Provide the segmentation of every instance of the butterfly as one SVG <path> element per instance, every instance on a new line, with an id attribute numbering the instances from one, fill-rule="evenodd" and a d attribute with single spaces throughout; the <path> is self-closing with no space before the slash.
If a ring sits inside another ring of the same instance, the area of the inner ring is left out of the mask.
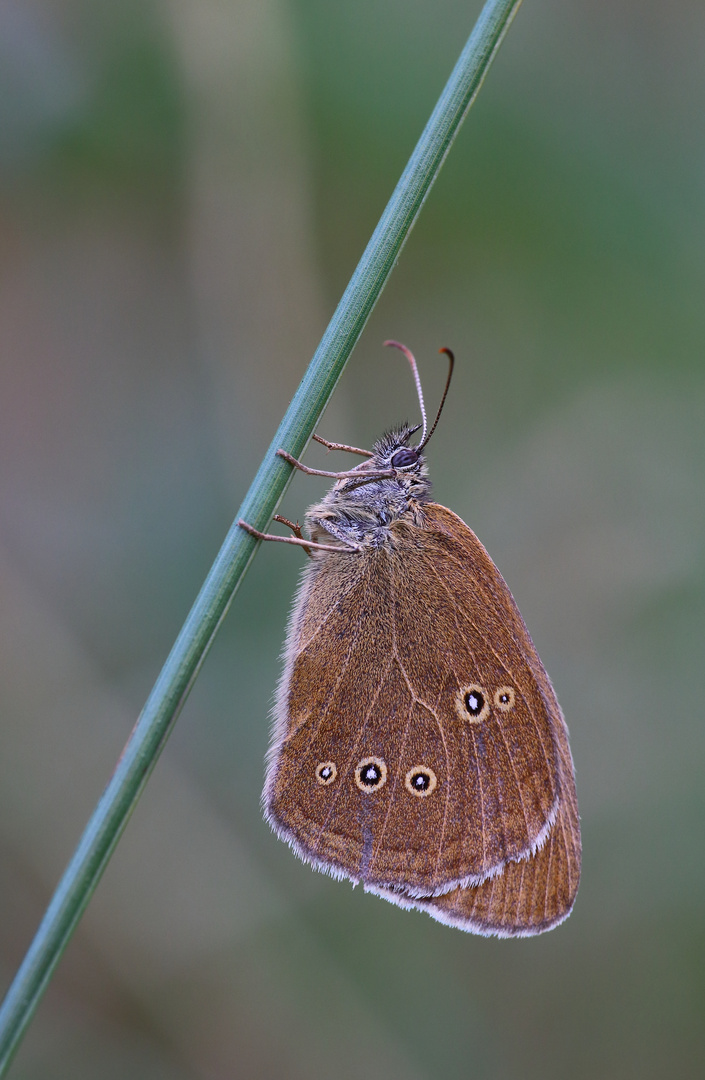
<path id="1" fill-rule="evenodd" d="M 542 933 L 564 920 L 572 909 L 580 878 L 581 840 L 573 766 L 566 725 L 552 686 L 506 583 L 473 531 L 452 511 L 432 500 L 424 449 L 438 424 L 455 362 L 449 349 L 449 375 L 434 424 L 429 432 L 416 360 L 403 344 L 387 341 L 406 355 L 415 378 L 423 425 L 392 428 L 368 451 L 313 437 L 328 447 L 365 457 L 354 469 L 334 474 L 308 468 L 283 451 L 278 452 L 300 471 L 336 477 L 331 491 L 305 514 L 306 537 L 298 525 L 277 516 L 295 534 L 289 538 L 260 533 L 242 520 L 239 525 L 257 537 L 299 544 L 309 555 L 288 625 L 263 796 L 264 814 L 275 832 L 311 865 L 338 878 L 346 878 L 401 907 L 422 909 L 439 921 L 483 935 L 524 936 Z M 416 446 L 410 441 L 421 426 L 423 431 Z"/>

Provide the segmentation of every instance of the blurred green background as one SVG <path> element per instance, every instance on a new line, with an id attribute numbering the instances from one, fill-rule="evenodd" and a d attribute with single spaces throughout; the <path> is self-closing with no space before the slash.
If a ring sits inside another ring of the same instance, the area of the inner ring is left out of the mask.
<path id="1" fill-rule="evenodd" d="M 475 528 L 509 582 L 555 684 L 570 726 L 584 830 L 583 883 L 570 921 L 533 941 L 499 941 L 465 935 L 311 872 L 268 832 L 258 809 L 270 704 L 287 613 L 303 556 L 272 545 L 258 554 L 155 773 L 17 1057 L 12 1075 L 27 1080 L 294 1078 L 689 1078 L 705 1073 L 705 729 L 703 703 L 705 584 L 705 296 L 705 6 L 694 2 L 525 0 L 319 429 L 327 437 L 366 446 L 389 424 L 418 414 L 405 362 L 380 346 L 385 336 L 405 340 L 417 353 L 431 411 L 443 386 L 442 344 L 457 351 L 455 386 L 429 453 L 436 495 Z M 0 13 L 0 973 L 7 986 L 292 393 L 480 9 L 479 0 L 141 0 L 4 0 Z M 294 478 L 282 511 L 298 518 L 324 488 L 316 479 Z"/>

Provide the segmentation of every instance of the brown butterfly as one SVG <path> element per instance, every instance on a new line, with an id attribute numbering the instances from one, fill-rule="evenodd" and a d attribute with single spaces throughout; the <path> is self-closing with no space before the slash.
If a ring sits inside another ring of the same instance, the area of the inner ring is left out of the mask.
<path id="1" fill-rule="evenodd" d="M 306 468 L 283 451 L 278 452 L 301 471 L 336 477 L 332 490 L 306 513 L 307 540 L 296 525 L 277 517 L 294 531 L 293 538 L 262 534 L 241 520 L 242 527 L 257 537 L 302 545 L 310 554 L 288 627 L 263 799 L 265 814 L 274 831 L 315 868 L 350 880 L 400 906 L 421 908 L 438 920 L 476 933 L 515 936 L 537 934 L 558 924 L 570 913 L 579 883 L 581 846 L 573 767 L 565 722 L 550 682 L 506 583 L 472 530 L 450 510 L 430 500 L 430 483 L 422 451 L 438 424 L 454 365 L 450 349 L 448 378 L 436 419 L 429 433 L 415 359 L 405 346 L 389 341 L 406 355 L 414 373 L 423 421 L 421 442 L 409 445 L 417 427 L 403 426 L 384 435 L 370 452 L 317 439 L 326 446 L 364 456 L 367 460 L 348 472 L 330 473 Z"/>

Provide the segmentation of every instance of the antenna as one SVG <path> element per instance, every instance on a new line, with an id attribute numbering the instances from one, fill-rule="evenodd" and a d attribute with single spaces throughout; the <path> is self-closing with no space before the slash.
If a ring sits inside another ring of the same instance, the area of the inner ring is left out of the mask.
<path id="1" fill-rule="evenodd" d="M 448 347 L 444 347 L 439 350 L 439 353 L 446 354 L 449 359 L 449 368 L 445 387 L 434 422 L 426 438 L 421 441 L 416 447 L 417 452 L 420 452 L 430 439 L 436 428 L 448 393 L 454 367 L 455 360 L 453 352 Z"/>
<path id="2" fill-rule="evenodd" d="M 384 341 L 384 346 L 394 347 L 400 350 L 406 357 L 411 367 L 415 381 L 423 424 L 421 443 L 425 440 L 427 428 L 427 420 L 422 390 L 419 374 L 414 356 L 408 348 L 399 342 L 392 339 Z"/>
<path id="3" fill-rule="evenodd" d="M 440 348 L 439 353 L 446 354 L 449 359 L 449 368 L 445 387 L 433 425 L 427 435 L 427 420 L 421 384 L 415 359 L 410 350 L 399 342 L 390 339 L 383 342 L 384 346 L 390 346 L 399 349 L 406 357 L 411 367 L 415 381 L 423 423 L 423 427 L 421 439 L 414 449 L 419 452 L 426 446 L 437 426 L 448 392 L 453 372 L 455 359 L 452 351 L 447 347 Z"/>

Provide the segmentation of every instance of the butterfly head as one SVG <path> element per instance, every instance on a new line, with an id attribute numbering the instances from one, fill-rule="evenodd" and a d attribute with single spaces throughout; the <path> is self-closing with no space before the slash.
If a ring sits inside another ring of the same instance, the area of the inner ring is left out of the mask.
<path id="1" fill-rule="evenodd" d="M 430 498 L 431 488 L 426 462 L 422 452 L 435 430 L 447 393 L 453 366 L 453 356 L 450 350 L 442 349 L 449 359 L 449 370 L 445 390 L 434 423 L 429 432 L 420 381 L 414 357 L 406 347 L 397 342 L 387 340 L 386 344 L 399 349 L 408 359 L 415 380 L 423 423 L 415 426 L 406 423 L 387 432 L 375 444 L 369 458 L 337 481 L 322 502 L 309 511 L 307 522 L 312 531 L 312 540 L 317 538 L 316 529 L 321 529 L 354 546 L 379 546 L 391 541 L 390 528 L 396 520 L 409 517 L 418 525 L 424 516 L 420 506 Z M 420 440 L 414 445 L 410 444 L 411 437 L 422 428 Z"/>
<path id="2" fill-rule="evenodd" d="M 406 423 L 386 432 L 373 446 L 371 463 L 373 461 L 375 470 L 393 469 L 397 473 L 418 473 L 425 469 L 425 460 L 419 447 L 409 445 L 410 438 L 420 429 L 421 425 L 410 425 Z"/>
<path id="3" fill-rule="evenodd" d="M 395 475 L 385 482 L 392 488 L 400 489 L 410 498 L 423 498 L 430 490 L 426 460 L 420 446 L 409 445 L 411 438 L 422 426 L 405 423 L 388 431 L 374 444 L 371 458 L 363 466 L 364 471 L 392 471 Z"/>
<path id="4" fill-rule="evenodd" d="M 379 478 L 378 482 L 397 487 L 408 488 L 410 484 L 414 485 L 426 481 L 428 470 L 425 457 L 420 446 L 409 445 L 411 438 L 422 426 L 405 423 L 387 431 L 374 444 L 369 458 L 352 470 L 356 475 L 342 479 L 334 486 L 339 490 L 345 491 L 356 489 L 361 485 L 370 486 L 376 480 L 366 479 L 366 475 L 384 473 L 389 475 Z"/>
<path id="5" fill-rule="evenodd" d="M 410 514 L 415 520 L 419 506 L 430 498 L 431 488 L 426 461 L 419 447 L 410 445 L 410 439 L 421 427 L 404 424 L 385 433 L 374 445 L 370 458 L 355 468 L 354 473 L 338 480 L 318 506 L 313 508 L 313 516 L 326 530 L 329 526 L 323 522 L 333 522 L 336 531 L 334 535 L 341 535 L 358 545 L 380 546 L 389 540 L 388 528 L 393 522 Z"/>

